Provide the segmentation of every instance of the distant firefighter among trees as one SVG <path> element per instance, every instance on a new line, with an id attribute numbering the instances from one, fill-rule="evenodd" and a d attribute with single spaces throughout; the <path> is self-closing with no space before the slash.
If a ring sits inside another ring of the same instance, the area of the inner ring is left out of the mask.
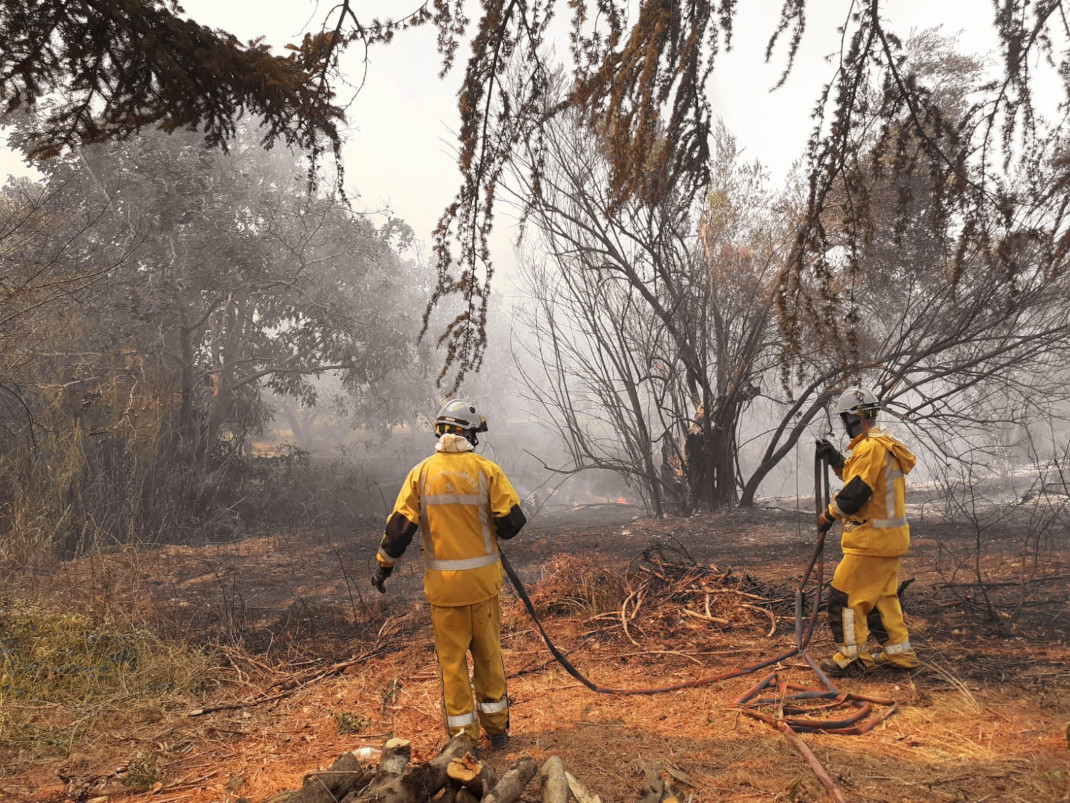
<path id="1" fill-rule="evenodd" d="M 826 439 L 817 442 L 817 452 L 845 483 L 825 511 L 818 515 L 817 524 L 826 533 L 835 521 L 843 522 L 842 545 L 843 557 L 833 576 L 828 609 L 829 622 L 838 651 L 820 664 L 827 674 L 839 676 L 877 666 L 911 670 L 920 664 L 910 642 L 897 590 L 901 556 L 907 552 L 911 538 L 905 512 L 905 475 L 913 469 L 917 459 L 903 443 L 875 426 L 880 406 L 876 395 L 868 389 L 857 387 L 843 392 L 836 407 L 850 440 L 847 460 Z M 871 633 L 882 646 L 877 653 L 869 653 L 866 642 Z"/>

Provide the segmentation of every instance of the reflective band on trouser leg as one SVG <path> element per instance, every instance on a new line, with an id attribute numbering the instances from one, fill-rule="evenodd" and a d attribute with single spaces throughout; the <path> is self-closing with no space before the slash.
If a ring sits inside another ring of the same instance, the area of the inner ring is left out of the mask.
<path id="1" fill-rule="evenodd" d="M 858 646 L 856 638 L 855 613 L 854 609 L 847 607 L 843 613 L 843 621 L 844 641 L 840 646 L 845 657 L 852 660 L 858 656 Z"/>
<path id="2" fill-rule="evenodd" d="M 846 593 L 833 586 L 830 591 L 828 606 L 828 618 L 834 641 L 838 650 L 832 658 L 842 669 L 852 662 L 857 655 L 857 647 L 853 646 L 855 638 L 854 612 L 848 605 L 849 598 Z"/>
<path id="3" fill-rule="evenodd" d="M 484 730 L 490 735 L 507 732 L 509 725 L 509 709 L 506 684 L 506 678 L 500 643 L 500 622 L 501 610 L 499 598 L 495 597 L 470 607 L 472 614 L 472 648 L 474 681 L 479 719 Z"/>
<path id="4" fill-rule="evenodd" d="M 913 651 L 909 640 L 908 640 L 901 643 L 892 645 L 885 645 L 884 652 L 891 655 L 905 653 Z"/>
<path id="5" fill-rule="evenodd" d="M 447 716 L 447 726 L 452 732 L 456 729 L 464 729 L 464 727 L 476 723 L 477 717 L 474 711 L 466 714 L 451 716 Z"/>
<path id="6" fill-rule="evenodd" d="M 892 645 L 885 645 L 884 649 L 874 656 L 875 663 L 882 666 L 891 666 L 901 669 L 912 669 L 918 667 L 921 663 L 908 640 Z"/>
<path id="7" fill-rule="evenodd" d="M 468 669 L 467 654 L 472 640 L 470 612 L 468 606 L 454 607 L 431 606 L 432 625 L 442 684 L 447 729 L 451 736 L 463 732 L 474 740 L 478 739 L 479 731 Z"/>

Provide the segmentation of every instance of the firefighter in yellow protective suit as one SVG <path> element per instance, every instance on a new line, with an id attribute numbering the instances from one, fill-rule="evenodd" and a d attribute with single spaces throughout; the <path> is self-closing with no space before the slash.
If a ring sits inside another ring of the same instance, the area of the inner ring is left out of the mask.
<path id="1" fill-rule="evenodd" d="M 512 539 L 526 523 L 517 493 L 498 464 L 472 450 L 478 443 L 477 433 L 487 431 L 486 420 L 468 400 L 452 400 L 443 407 L 435 421 L 436 453 L 411 469 L 401 489 L 381 542 L 372 584 L 382 593 L 386 581 L 418 529 L 422 529 L 425 564 L 424 590 L 431 607 L 434 638 L 440 668 L 447 730 L 451 736 L 464 732 L 477 741 L 481 724 L 493 748 L 505 748 L 510 718 L 500 639 L 500 595 L 504 571 L 498 553 L 498 539 Z M 467 653 L 472 654 L 475 698 L 469 676 Z"/>
<path id="2" fill-rule="evenodd" d="M 828 675 L 841 676 L 876 666 L 907 670 L 921 665 L 910 643 L 897 590 L 901 555 L 907 552 L 911 537 L 905 514 L 905 475 L 913 469 L 917 459 L 903 443 L 875 426 L 880 402 L 868 388 L 851 388 L 841 395 L 837 407 L 850 441 L 847 460 L 827 441 L 818 441 L 817 450 L 845 484 L 818 518 L 818 527 L 825 533 L 835 521 L 843 522 L 842 545 L 843 557 L 834 574 L 828 605 L 828 619 L 838 649 L 834 656 L 819 664 Z M 871 633 L 882 646 L 873 654 L 867 647 L 867 638 Z"/>

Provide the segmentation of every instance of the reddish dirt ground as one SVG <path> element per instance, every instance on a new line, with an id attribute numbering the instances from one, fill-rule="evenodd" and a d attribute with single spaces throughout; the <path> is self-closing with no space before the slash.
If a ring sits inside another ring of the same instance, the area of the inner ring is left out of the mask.
<path id="1" fill-rule="evenodd" d="M 385 598 L 367 586 L 379 533 L 372 523 L 358 534 L 288 533 L 199 548 L 173 547 L 68 564 L 28 582 L 26 592 L 64 606 L 108 605 L 140 612 L 175 638 L 216 645 L 228 662 L 224 682 L 200 707 L 221 709 L 191 717 L 188 703 L 145 718 L 119 716 L 63 757 L 8 756 L 0 773 L 0 800 L 183 803 L 260 801 L 281 790 L 298 787 L 305 772 L 327 766 L 345 750 L 380 745 L 393 734 L 412 740 L 415 761 L 432 757 L 444 743 L 437 671 L 415 553 L 389 582 Z M 915 580 L 904 596 L 909 626 L 924 668 L 904 675 L 881 672 L 837 682 L 844 691 L 896 700 L 898 711 L 865 735 L 806 734 L 802 737 L 849 801 L 1070 801 L 1070 544 L 1044 555 L 1043 581 L 1033 581 L 1016 620 L 988 622 L 979 596 L 948 568 L 969 554 L 974 532 L 929 517 L 913 525 L 915 541 L 901 576 Z M 759 510 L 661 521 L 642 520 L 595 524 L 581 517 L 530 528 L 505 548 L 533 593 L 551 637 L 595 683 L 626 688 L 657 686 L 720 674 L 782 653 L 794 643 L 790 596 L 815 546 L 810 517 L 783 510 Z M 605 802 L 636 800 L 648 772 L 671 782 L 685 801 L 821 801 L 831 799 L 797 750 L 773 727 L 744 714 L 732 703 L 763 675 L 751 675 L 667 694 L 627 697 L 591 693 L 554 662 L 517 598 L 506 592 L 503 638 L 512 705 L 512 737 L 508 751 L 483 753 L 500 770 L 525 751 L 537 761 L 559 754 L 570 772 Z M 709 575 L 732 570 L 728 584 L 777 602 L 769 613 L 753 608 L 714 611 L 727 625 L 682 614 L 684 596 L 650 591 L 623 628 L 618 611 L 644 578 L 636 558 L 655 545 L 672 566 L 692 563 Z M 1004 584 L 991 590 L 1001 611 L 1012 610 L 1023 566 L 1017 556 L 992 553 L 980 558 Z M 131 791 L 118 769 L 146 751 L 158 756 L 161 780 L 154 791 Z M 790 681 L 812 686 L 817 679 L 797 657 L 780 668 Z M 809 652 L 817 659 L 832 652 L 827 627 L 820 620 Z M 827 547 L 826 579 L 839 553 L 833 542 Z M 538 780 L 529 785 L 523 801 L 541 800 Z"/>

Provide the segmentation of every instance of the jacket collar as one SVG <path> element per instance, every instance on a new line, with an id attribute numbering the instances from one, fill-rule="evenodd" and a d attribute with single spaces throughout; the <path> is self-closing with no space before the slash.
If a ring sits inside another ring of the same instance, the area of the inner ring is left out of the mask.
<path id="1" fill-rule="evenodd" d="M 871 426 L 862 433 L 855 437 L 849 442 L 848 447 L 849 450 L 853 450 L 858 443 L 870 437 L 882 434 L 878 426 Z"/>

